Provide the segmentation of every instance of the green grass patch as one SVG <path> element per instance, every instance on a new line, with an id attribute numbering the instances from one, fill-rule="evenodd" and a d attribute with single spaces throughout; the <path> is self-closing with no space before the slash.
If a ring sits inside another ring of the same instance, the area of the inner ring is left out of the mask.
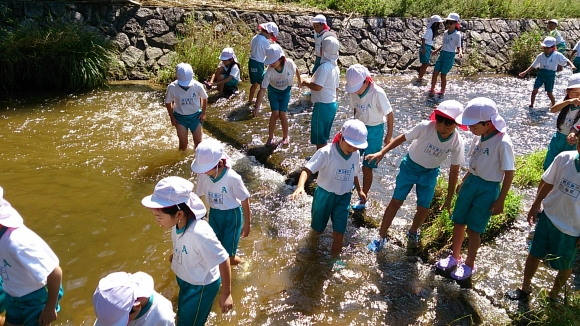
<path id="1" fill-rule="evenodd" d="M 220 24 L 210 24 L 190 19 L 186 22 L 187 30 L 184 35 L 179 35 L 180 41 L 175 47 L 176 54 L 173 58 L 170 66 L 159 70 L 156 81 L 160 83 L 167 84 L 175 80 L 175 67 L 178 63 L 183 62 L 191 64 L 197 80 L 209 80 L 216 69 L 220 61 L 219 56 L 222 50 L 227 47 L 233 48 L 238 62 L 241 66 L 241 79 L 248 79 L 248 69 L 244 69 L 247 65 L 250 53 L 250 44 L 251 40 L 257 31 L 253 31 L 247 24 L 240 22 L 227 26 Z"/>
<path id="2" fill-rule="evenodd" d="M 538 150 L 526 155 L 517 156 L 515 160 L 515 165 L 516 169 L 513 182 L 513 185 L 520 187 L 533 186 L 537 186 L 540 182 L 543 172 L 543 164 L 547 151 L 548 150 Z"/>
<path id="3" fill-rule="evenodd" d="M 7 94 L 22 90 L 30 90 L 35 88 L 71 91 L 94 88 L 106 85 L 107 81 L 109 68 L 113 61 L 114 55 L 114 47 L 112 43 L 87 26 L 73 23 L 47 22 L 37 24 L 30 22 L 27 24 L 0 28 L 0 87 L 0 92 Z"/>
<path id="4" fill-rule="evenodd" d="M 580 293 L 572 291 L 569 286 L 565 286 L 564 291 L 564 298 L 563 303 L 552 304 L 548 299 L 548 293 L 545 289 L 540 292 L 537 302 L 538 306 L 533 309 L 512 317 L 513 323 L 515 325 L 578 325 L 577 319 L 580 314 Z"/>
<path id="5" fill-rule="evenodd" d="M 540 43 L 544 36 L 540 30 L 532 30 L 534 31 L 525 32 L 518 36 L 514 41 L 510 49 L 510 55 L 509 59 L 510 67 L 510 72 L 518 74 L 528 68 L 534 60 L 537 55 L 541 53 L 542 49 Z"/>

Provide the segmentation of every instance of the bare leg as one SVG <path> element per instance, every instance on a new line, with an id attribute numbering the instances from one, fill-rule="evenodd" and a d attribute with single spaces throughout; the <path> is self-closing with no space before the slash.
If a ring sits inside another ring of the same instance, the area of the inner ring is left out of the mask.
<path id="1" fill-rule="evenodd" d="M 403 201 L 395 199 L 391 199 L 391 200 L 385 210 L 382 221 L 381 226 L 379 233 L 380 238 L 385 238 L 388 230 L 396 214 L 402 205 Z"/>
<path id="2" fill-rule="evenodd" d="M 555 104 L 555 100 L 554 96 L 552 92 L 547 92 L 547 96 L 548 96 L 551 102 L 551 106 L 554 106 Z"/>
<path id="3" fill-rule="evenodd" d="M 279 118 L 279 112 L 281 112 L 277 110 L 271 112 L 271 116 L 269 122 L 269 139 L 273 139 L 274 131 L 275 131 L 276 123 Z"/>
<path id="4" fill-rule="evenodd" d="M 531 282 L 538 268 L 539 264 L 541 260 L 529 254 L 527 257 L 525 264 L 524 273 L 524 277 L 522 285 L 522 290 L 525 292 L 529 293 L 531 290 Z"/>
<path id="5" fill-rule="evenodd" d="M 428 67 L 428 64 L 422 64 L 420 68 L 419 67 L 418 79 L 422 79 Z"/>
<path id="6" fill-rule="evenodd" d="M 464 238 L 465 231 L 466 225 L 464 224 L 454 224 L 452 243 L 452 252 L 453 250 L 452 256 L 458 261 L 461 257 L 461 249 Z"/>
<path id="7" fill-rule="evenodd" d="M 188 146 L 188 130 L 185 126 L 178 124 L 176 124 L 175 129 L 176 127 L 177 134 L 179 141 L 179 150 L 182 151 L 186 151 Z"/>
<path id="8" fill-rule="evenodd" d="M 194 147 L 197 148 L 197 147 L 202 140 L 202 124 L 200 123 L 192 134 L 194 143 Z"/>
<path id="9" fill-rule="evenodd" d="M 288 137 L 288 122 L 287 113 L 282 111 L 279 112 L 279 116 L 281 123 L 282 129 L 283 139 L 287 139 Z"/>
<path id="10" fill-rule="evenodd" d="M 442 72 L 441 77 L 441 87 L 440 91 L 441 93 L 445 93 L 447 81 L 446 80 L 446 75 L 448 74 L 443 74 Z"/>
<path id="11" fill-rule="evenodd" d="M 436 70 L 434 70 L 432 75 L 432 79 L 431 83 L 430 92 L 434 92 L 434 91 L 440 71 Z"/>
<path id="12" fill-rule="evenodd" d="M 224 78 L 224 72 L 223 68 L 220 67 L 216 72 L 215 75 L 214 82 L 218 82 L 223 80 Z M 220 96 L 224 94 L 223 93 L 224 84 L 218 84 L 220 85 L 216 85 L 216 87 L 218 91 Z"/>
<path id="13" fill-rule="evenodd" d="M 468 228 L 467 227 L 467 232 L 469 237 L 468 242 L 468 252 L 465 264 L 473 269 L 473 268 L 475 264 L 475 259 L 477 255 L 481 242 L 481 237 L 480 233 L 478 233 Z"/>
<path id="14" fill-rule="evenodd" d="M 248 102 L 253 102 L 254 96 L 254 95 L 260 84 L 259 83 L 255 83 L 251 85 L 249 93 L 249 97 Z"/>
<path id="15" fill-rule="evenodd" d="M 536 96 L 538 93 L 538 89 L 536 88 L 534 88 L 531 95 L 531 99 L 529 107 L 534 107 L 535 102 L 536 98 Z"/>
<path id="16" fill-rule="evenodd" d="M 428 215 L 429 209 L 424 207 L 418 206 L 417 207 L 417 211 L 414 217 L 412 225 L 410 229 L 408 230 L 412 233 L 417 233 L 418 230 L 424 222 Z"/>
<path id="17" fill-rule="evenodd" d="M 231 256 L 229 257 L 230 261 L 230 265 L 234 266 L 239 264 L 243 262 L 243 261 L 240 257 L 236 256 Z"/>
<path id="18" fill-rule="evenodd" d="M 373 180 L 373 169 L 369 167 L 364 166 L 362 167 L 363 177 L 363 188 L 362 186 L 363 191 L 367 196 L 368 199 L 368 193 L 371 187 Z"/>
<path id="19" fill-rule="evenodd" d="M 331 255 L 334 256 L 339 256 L 342 250 L 344 238 L 344 234 L 343 234 L 333 231 L 333 242 L 331 251 Z"/>
<path id="20" fill-rule="evenodd" d="M 549 297 L 553 299 L 557 299 L 558 295 L 560 292 L 562 288 L 570 277 L 572 272 L 572 269 L 569 269 L 565 270 L 560 270 L 557 275 L 554 282 L 553 286 L 550 292 L 549 293 Z"/>

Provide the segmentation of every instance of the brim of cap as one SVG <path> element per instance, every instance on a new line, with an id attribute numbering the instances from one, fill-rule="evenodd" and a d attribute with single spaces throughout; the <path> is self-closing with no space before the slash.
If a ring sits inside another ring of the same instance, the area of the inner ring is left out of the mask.
<path id="1" fill-rule="evenodd" d="M 178 80 L 178 84 L 181 86 L 186 87 L 192 86 L 193 84 L 193 78 L 189 80 Z"/>
<path id="2" fill-rule="evenodd" d="M 543 47 L 549 47 L 550 48 L 555 46 L 555 44 L 551 45 L 548 45 L 542 42 L 541 45 Z"/>
<path id="3" fill-rule="evenodd" d="M 205 173 L 209 171 L 217 165 L 221 158 L 220 158 L 214 162 L 206 164 L 199 164 L 199 162 L 196 158 L 192 163 L 191 165 L 191 169 L 194 173 L 198 173 L 202 174 Z"/>
<path id="4" fill-rule="evenodd" d="M 454 120 L 458 123 L 462 125 L 469 126 L 474 125 L 480 122 L 482 122 L 478 119 L 475 119 L 466 117 L 462 114 L 461 114 Z"/>
<path id="5" fill-rule="evenodd" d="M 264 64 L 266 65 L 270 65 L 274 63 L 275 62 L 281 58 L 279 57 L 274 59 L 272 58 L 267 58 L 264 60 Z"/>
<path id="6" fill-rule="evenodd" d="M 507 126 L 505 121 L 498 113 L 494 119 L 491 119 L 491 121 L 495 128 L 501 133 L 505 133 L 507 129 Z"/>
<path id="7" fill-rule="evenodd" d="M 8 217 L 0 219 L 0 224 L 6 227 L 15 228 L 17 228 L 23 226 L 23 219 L 17 211 L 12 207 L 7 207 L 9 208 L 3 208 L 2 216 L 3 215 L 8 215 Z"/>
<path id="8" fill-rule="evenodd" d="M 571 89 L 580 88 L 580 82 L 576 83 L 574 83 L 567 86 L 567 89 Z"/>
<path id="9" fill-rule="evenodd" d="M 348 84 L 350 83 L 346 83 L 345 87 L 345 91 L 348 93 L 354 93 L 358 91 L 363 85 L 364 84 L 364 80 L 360 82 L 355 84 L 354 83 Z"/>
<path id="10" fill-rule="evenodd" d="M 368 143 L 366 140 L 363 142 L 354 142 L 348 139 L 343 136 L 344 140 L 350 145 L 358 149 L 365 149 L 368 147 Z"/>
<path id="11" fill-rule="evenodd" d="M 188 201 L 186 204 L 191 210 L 194 214 L 197 220 L 205 216 L 207 212 L 205 206 L 201 200 L 192 192 Z"/>
<path id="12" fill-rule="evenodd" d="M 451 120 L 455 120 L 455 119 L 444 113 L 436 109 L 436 110 L 433 111 L 430 117 L 431 122 L 432 121 L 436 121 L 436 114 L 438 114 L 446 118 Z M 457 124 L 457 126 L 462 130 L 467 131 L 468 129 L 468 127 L 464 125 L 460 124 Z M 455 122 L 457 123 L 457 121 Z"/>
<path id="13" fill-rule="evenodd" d="M 175 203 L 174 203 L 163 201 L 153 198 L 153 194 L 148 196 L 144 197 L 141 202 L 143 206 L 144 206 L 148 208 L 160 208 L 169 207 L 175 205 Z"/>
<path id="14" fill-rule="evenodd" d="M 227 57 L 220 55 L 219 58 L 219 60 L 228 60 L 232 58 L 233 57 Z"/>
<path id="15" fill-rule="evenodd" d="M 116 322 L 112 323 L 104 323 L 100 320 L 98 318 L 95 322 L 94 326 L 126 326 L 129 322 L 129 316 L 127 313 L 127 317 L 120 320 Z"/>
<path id="16" fill-rule="evenodd" d="M 447 18 L 444 19 L 444 21 L 452 21 L 456 22 L 458 21 L 452 18 L 447 17 Z"/>

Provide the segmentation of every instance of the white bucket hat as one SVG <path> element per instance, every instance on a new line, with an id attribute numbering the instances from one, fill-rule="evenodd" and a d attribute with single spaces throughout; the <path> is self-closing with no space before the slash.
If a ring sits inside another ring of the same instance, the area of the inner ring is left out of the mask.
<path id="1" fill-rule="evenodd" d="M 357 119 L 352 119 L 347 121 L 342 125 L 341 132 L 342 136 L 347 143 L 359 149 L 365 149 L 368 145 L 367 140 L 368 132 L 366 127 L 363 122 Z"/>
<path id="2" fill-rule="evenodd" d="M 370 76 L 370 74 L 367 68 L 360 64 L 354 64 L 347 69 L 346 74 L 346 83 L 345 88 L 346 92 L 350 93 L 354 93 L 360 90 L 363 85 L 366 78 Z"/>
<path id="3" fill-rule="evenodd" d="M 154 292 L 154 282 L 151 276 L 143 272 L 138 272 L 134 274 L 123 272 L 116 272 L 108 275 L 100 280 L 98 285 L 93 295 L 93 307 L 98 318 L 94 326 L 126 326 L 129 321 L 129 314 L 137 298 L 144 297 L 149 298 Z"/>
<path id="4" fill-rule="evenodd" d="M 556 45 L 556 39 L 553 37 L 547 36 L 549 37 L 543 38 L 545 39 L 541 42 L 541 46 L 544 47 L 552 47 Z"/>
<path id="5" fill-rule="evenodd" d="M 316 23 L 325 24 L 327 23 L 325 15 L 319 14 L 313 18 L 312 23 Z"/>
<path id="6" fill-rule="evenodd" d="M 428 20 L 427 29 L 431 28 L 431 27 L 434 23 L 438 23 L 443 21 L 441 17 L 438 15 L 432 15 Z"/>
<path id="7" fill-rule="evenodd" d="M 20 215 L 10 204 L 10 203 L 3 198 L 3 189 L 4 188 L 0 187 L 0 224 L 6 227 L 15 228 L 21 227 L 23 224 L 23 219 Z"/>
<path id="8" fill-rule="evenodd" d="M 163 179 L 158 182 L 155 187 L 152 195 L 147 196 L 142 199 L 142 205 L 149 208 L 156 208 L 156 209 L 174 206 L 180 204 L 185 203 L 194 214 L 196 219 L 200 219 L 206 215 L 206 209 L 203 203 L 199 197 L 193 193 L 193 183 L 180 177 L 175 176 L 171 176 Z"/>
<path id="9" fill-rule="evenodd" d="M 444 20 L 449 20 L 459 22 L 460 18 L 459 14 L 455 13 L 450 13 L 446 19 Z"/>
<path id="10" fill-rule="evenodd" d="M 235 56 L 233 48 L 228 47 L 223 49 L 219 57 L 219 60 L 228 60 L 234 58 Z"/>
<path id="11" fill-rule="evenodd" d="M 339 56 L 339 51 L 340 45 L 338 40 L 334 34 L 328 32 L 323 35 L 323 39 L 321 43 L 322 53 L 321 62 L 329 62 L 333 64 L 333 65 L 337 65 L 337 61 Z"/>
<path id="12" fill-rule="evenodd" d="M 216 166 L 221 159 L 226 159 L 226 161 L 230 159 L 228 155 L 224 151 L 222 144 L 216 140 L 208 139 L 201 142 L 197 147 L 195 151 L 195 158 L 191 166 L 191 170 L 196 173 L 205 173 L 209 171 Z"/>
<path id="13" fill-rule="evenodd" d="M 176 67 L 176 72 L 177 80 L 179 85 L 184 87 L 188 87 L 193 85 L 193 70 L 191 65 L 186 63 L 181 62 L 183 63 L 179 63 Z"/>
<path id="14" fill-rule="evenodd" d="M 556 25 L 560 25 L 559 24 L 558 20 L 554 19 L 552 19 L 547 22 L 549 23 L 555 23 Z"/>
<path id="15" fill-rule="evenodd" d="M 569 78 L 567 88 L 568 89 L 580 88 L 580 74 L 572 74 Z"/>
<path id="16" fill-rule="evenodd" d="M 277 25 L 273 22 L 269 22 L 261 24 L 258 27 L 272 34 L 273 36 L 272 40 L 275 41 L 279 33 L 279 29 Z"/>
<path id="17" fill-rule="evenodd" d="M 270 44 L 267 49 L 265 58 L 264 63 L 266 65 L 271 65 L 282 57 L 286 55 L 285 54 L 281 46 L 277 44 Z"/>
<path id="18" fill-rule="evenodd" d="M 455 119 L 457 123 L 468 126 L 474 125 L 480 122 L 491 121 L 495 128 L 500 132 L 504 133 L 507 129 L 505 120 L 499 115 L 496 104 L 492 99 L 482 97 L 472 99 L 468 102 L 462 114 L 461 114 Z"/>

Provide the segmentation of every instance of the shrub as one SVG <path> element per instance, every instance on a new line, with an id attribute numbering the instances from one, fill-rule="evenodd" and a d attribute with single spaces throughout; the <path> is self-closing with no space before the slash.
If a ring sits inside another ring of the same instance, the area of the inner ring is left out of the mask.
<path id="1" fill-rule="evenodd" d="M 510 49 L 510 56 L 509 60 L 511 72 L 516 73 L 523 71 L 529 67 L 541 50 L 540 43 L 543 37 L 542 33 L 538 30 L 534 30 L 523 33 L 515 39 L 513 44 Z"/>
<path id="2" fill-rule="evenodd" d="M 481 45 L 478 41 L 474 41 L 472 47 L 466 51 L 465 51 L 464 55 L 464 59 L 459 69 L 461 74 L 466 77 L 474 76 L 481 72 L 485 70 L 484 66 L 481 61 L 483 57 L 481 50 Z"/>
<path id="3" fill-rule="evenodd" d="M 513 184 L 520 187 L 531 186 L 537 186 L 540 182 L 543 172 L 543 164 L 547 151 L 548 150 L 539 150 L 529 154 L 521 156 L 517 156 L 515 160 L 515 165 L 516 169 Z"/>

